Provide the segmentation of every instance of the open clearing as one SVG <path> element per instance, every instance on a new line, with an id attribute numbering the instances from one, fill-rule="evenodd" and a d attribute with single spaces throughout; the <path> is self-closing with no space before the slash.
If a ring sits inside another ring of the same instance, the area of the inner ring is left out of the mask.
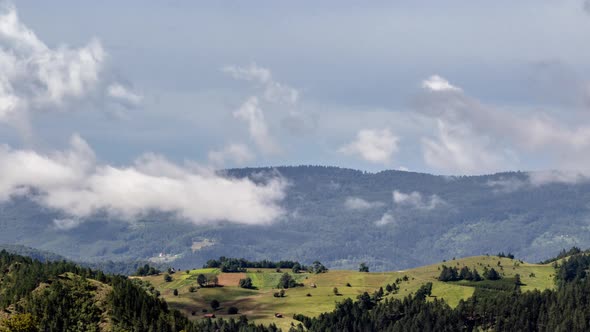
<path id="1" fill-rule="evenodd" d="M 482 274 L 484 267 L 494 268 L 506 278 L 510 278 L 519 273 L 523 284 L 522 291 L 537 289 L 550 289 L 554 287 L 553 277 L 555 269 L 550 265 L 522 263 L 517 260 L 492 256 L 477 256 L 454 260 L 402 271 L 369 273 L 344 270 L 332 270 L 327 273 L 317 274 L 302 273 L 294 274 L 287 270 L 277 273 L 275 269 L 250 269 L 245 273 L 221 273 L 219 269 L 200 269 L 178 272 L 172 275 L 172 282 L 165 282 L 162 275 L 140 278 L 152 283 L 172 308 L 177 309 L 193 319 L 202 319 L 204 310 L 212 311 L 209 304 L 214 298 L 220 302 L 222 306 L 214 313 L 219 317 L 229 317 L 226 309 L 233 305 L 239 309 L 238 315 L 245 314 L 249 320 L 264 324 L 273 322 L 287 331 L 291 323 L 299 324 L 292 319 L 293 314 L 298 313 L 310 316 L 316 316 L 324 312 L 333 310 L 336 303 L 347 298 L 354 298 L 366 291 L 371 293 L 388 284 L 393 284 L 397 278 L 407 277 L 407 281 L 401 282 L 399 292 L 388 297 L 402 298 L 414 292 L 425 282 L 433 282 L 432 298 L 442 298 L 452 306 L 456 306 L 461 299 L 466 299 L 472 295 L 475 288 L 463 282 L 441 282 L 437 280 L 442 265 L 475 268 Z M 288 272 L 304 286 L 286 290 L 285 298 L 277 298 L 273 296 L 280 278 L 284 272 Z M 196 281 L 198 274 L 217 275 L 220 283 L 223 287 L 209 288 L 201 288 L 193 293 L 189 292 L 189 286 L 198 286 Z M 251 278 L 256 289 L 252 290 L 238 288 L 239 279 L 247 277 Z M 282 313 L 285 318 L 276 318 L 275 313 Z M 178 296 L 173 295 L 174 288 L 180 292 Z M 338 288 L 339 295 L 334 294 L 334 287 Z"/>

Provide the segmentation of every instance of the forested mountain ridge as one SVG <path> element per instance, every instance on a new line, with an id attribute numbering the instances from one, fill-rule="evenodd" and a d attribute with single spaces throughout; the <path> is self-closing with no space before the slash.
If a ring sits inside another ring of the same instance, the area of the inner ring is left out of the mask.
<path id="1" fill-rule="evenodd" d="M 166 215 L 150 215 L 130 223 L 103 216 L 95 216 L 72 228 L 59 230 L 53 223 L 53 219 L 64 218 L 59 213 L 43 208 L 24 198 L 15 198 L 0 205 L 0 243 L 20 244 L 53 252 L 77 261 L 131 260 L 158 259 L 184 269 L 202 265 L 210 257 L 233 256 L 237 251 L 246 259 L 296 260 L 308 264 L 318 259 L 331 268 L 356 268 L 360 262 L 366 262 L 372 270 L 395 270 L 432 263 L 453 257 L 479 255 L 507 250 L 528 261 L 539 261 L 562 249 L 576 245 L 584 248 L 590 245 L 590 229 L 588 225 L 590 186 L 588 182 L 572 183 L 531 184 L 528 173 L 512 172 L 481 176 L 465 176 L 451 177 L 399 171 L 372 173 L 334 167 L 299 166 L 289 167 L 232 169 L 224 172 L 229 176 L 238 177 L 248 176 L 256 181 L 271 176 L 281 176 L 289 183 L 282 205 L 285 215 L 270 225 L 239 225 L 223 222 L 207 225 L 193 225 Z"/>

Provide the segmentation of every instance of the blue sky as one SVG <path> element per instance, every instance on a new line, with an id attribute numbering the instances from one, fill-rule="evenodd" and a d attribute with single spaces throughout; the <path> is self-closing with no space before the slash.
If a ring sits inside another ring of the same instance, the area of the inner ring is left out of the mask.
<path id="1" fill-rule="evenodd" d="M 340 166 L 372 171 L 395 169 L 450 175 L 470 175 L 512 170 L 543 171 L 529 173 L 531 184 L 585 181 L 590 174 L 590 0 L 540 1 L 470 1 L 322 2 L 216 2 L 212 5 L 194 1 L 0 1 L 0 202 L 24 195 L 64 215 L 53 222 L 58 229 L 74 228 L 90 216 L 102 212 L 127 221 L 153 211 L 166 212 L 198 224 L 223 220 L 245 224 L 267 224 L 285 215 L 280 203 L 288 193 L 288 183 L 277 174 L 261 175 L 264 182 L 227 178 L 213 170 L 232 167 L 314 164 Z"/>

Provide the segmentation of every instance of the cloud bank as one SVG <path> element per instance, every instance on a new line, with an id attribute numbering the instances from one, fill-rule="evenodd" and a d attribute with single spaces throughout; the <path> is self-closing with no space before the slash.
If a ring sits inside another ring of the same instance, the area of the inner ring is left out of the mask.
<path id="1" fill-rule="evenodd" d="M 73 136 L 68 150 L 46 154 L 42 154 L 29 150 L 14 150 L 5 145 L 0 147 L 0 199 L 5 201 L 15 196 L 29 196 L 43 206 L 63 212 L 68 217 L 54 221 L 56 227 L 62 229 L 75 227 L 79 220 L 100 213 L 126 220 L 133 220 L 154 211 L 171 213 L 180 218 L 199 224 L 221 221 L 253 225 L 270 223 L 284 214 L 279 204 L 284 197 L 286 184 L 280 177 L 270 177 L 262 184 L 244 178 L 238 179 L 223 177 L 194 165 L 176 165 L 157 155 L 147 154 L 139 158 L 132 166 L 118 167 L 97 163 L 94 153 L 87 143 L 78 136 Z"/>

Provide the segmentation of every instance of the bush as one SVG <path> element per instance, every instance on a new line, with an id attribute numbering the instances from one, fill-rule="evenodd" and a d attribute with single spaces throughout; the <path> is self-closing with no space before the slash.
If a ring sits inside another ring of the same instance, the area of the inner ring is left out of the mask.
<path id="1" fill-rule="evenodd" d="M 218 300 L 215 299 L 210 302 L 210 304 L 211 308 L 215 311 L 216 310 L 219 308 L 220 304 Z"/>
<path id="2" fill-rule="evenodd" d="M 172 277 L 168 274 L 165 274 L 164 277 L 164 281 L 166 282 L 170 282 L 172 281 Z"/>
<path id="3" fill-rule="evenodd" d="M 233 315 L 238 314 L 238 310 L 239 311 L 237 307 L 233 306 L 229 307 L 227 312 L 229 315 Z"/>
<path id="4" fill-rule="evenodd" d="M 179 296 L 177 295 L 179 294 L 177 289 L 174 289 L 173 291 L 173 295 L 175 296 Z"/>
<path id="5" fill-rule="evenodd" d="M 281 277 L 281 278 L 278 285 L 277 284 L 277 288 L 291 288 L 296 287 L 301 285 L 297 283 L 289 273 L 284 273 Z"/>
<path id="6" fill-rule="evenodd" d="M 190 286 L 189 288 L 189 292 L 193 293 L 197 291 L 197 287 L 193 286 Z"/>
<path id="7" fill-rule="evenodd" d="M 251 278 L 247 277 L 247 278 L 239 280 L 239 287 L 247 289 L 252 289 L 253 287 L 252 281 Z"/>

